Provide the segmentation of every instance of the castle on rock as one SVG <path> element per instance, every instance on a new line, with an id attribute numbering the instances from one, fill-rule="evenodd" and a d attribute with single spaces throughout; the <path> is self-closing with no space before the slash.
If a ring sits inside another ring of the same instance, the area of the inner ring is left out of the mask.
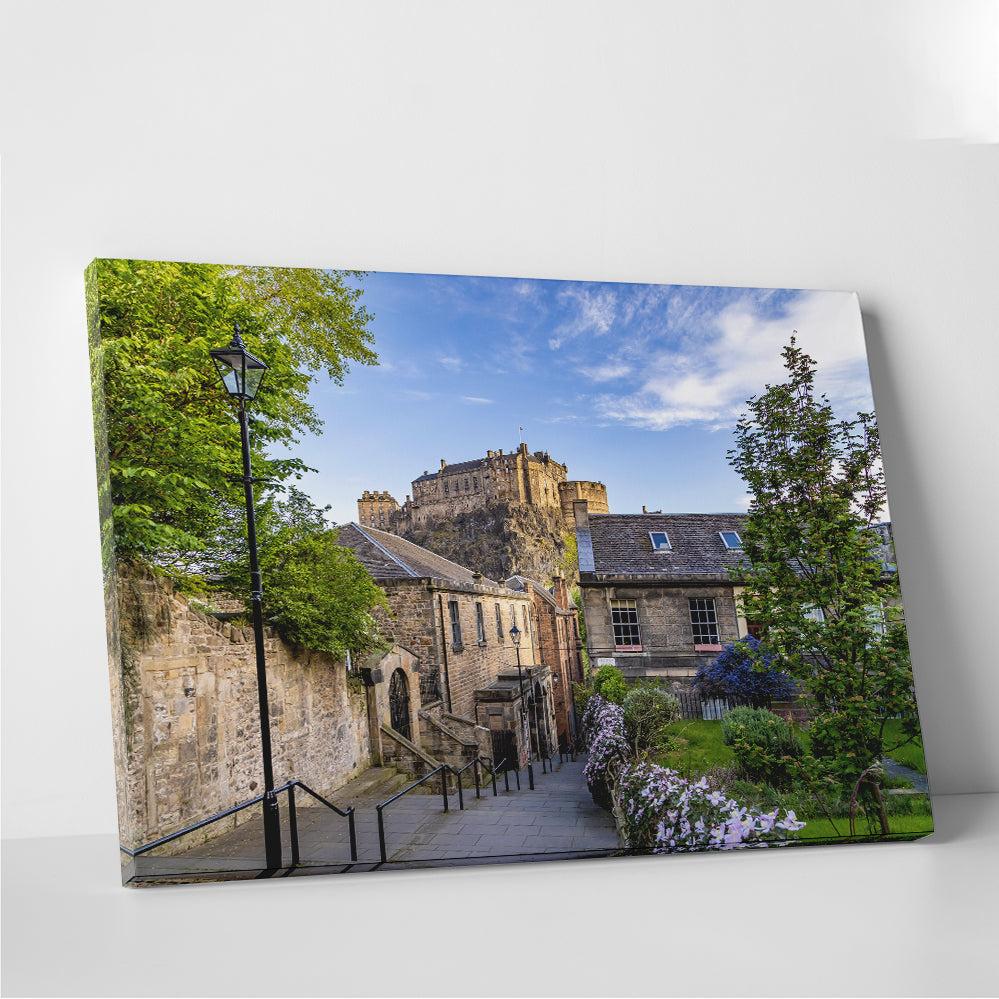
<path id="1" fill-rule="evenodd" d="M 567 466 L 556 461 L 545 451 L 530 452 L 522 442 L 517 450 L 510 452 L 488 450 L 484 457 L 450 464 L 442 457 L 439 469 L 433 472 L 427 470 L 411 483 L 412 490 L 401 506 L 390 493 L 366 490 L 358 500 L 358 524 L 398 534 L 447 521 L 451 518 L 496 504 L 523 504 L 559 513 L 567 526 L 573 523 L 573 501 L 587 499 L 590 511 L 609 513 L 606 488 L 602 482 L 569 479 Z"/>

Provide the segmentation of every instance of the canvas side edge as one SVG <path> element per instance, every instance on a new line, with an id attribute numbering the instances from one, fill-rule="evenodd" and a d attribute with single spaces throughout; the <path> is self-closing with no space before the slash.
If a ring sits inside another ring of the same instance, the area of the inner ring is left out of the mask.
<path id="1" fill-rule="evenodd" d="M 103 357 L 100 316 L 100 261 L 96 258 L 84 269 L 85 282 L 90 372 L 100 539 L 103 595 L 105 608 L 108 678 L 111 700 L 113 745 L 118 822 L 120 842 L 131 845 L 135 838 L 128 805 L 128 704 L 130 695 L 124 675 L 114 537 Z M 123 883 L 128 876 L 123 869 Z M 127 861 L 127 855 L 122 854 L 123 861 Z"/>

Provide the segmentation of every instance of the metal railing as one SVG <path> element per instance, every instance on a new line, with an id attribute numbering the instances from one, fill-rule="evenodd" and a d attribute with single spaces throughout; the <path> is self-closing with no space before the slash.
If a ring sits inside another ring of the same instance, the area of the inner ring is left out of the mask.
<path id="1" fill-rule="evenodd" d="M 291 868 L 300 864 L 300 854 L 295 796 L 295 788 L 299 787 L 329 809 L 348 820 L 350 858 L 353 863 L 357 861 L 356 831 L 353 805 L 342 811 L 303 782 L 296 779 L 289 782 L 271 792 L 275 796 L 287 790 L 288 796 L 289 822 L 289 832 L 291 844 Z M 120 850 L 129 856 L 134 858 L 158 848 L 189 834 L 264 801 L 268 795 L 263 794 L 178 831 L 132 850 L 119 843 Z"/>
<path id="2" fill-rule="evenodd" d="M 455 772 L 444 763 L 421 778 L 400 791 L 385 801 L 376 806 L 381 863 L 387 862 L 387 854 L 383 811 L 386 807 L 437 775 L 441 776 L 441 791 L 443 799 L 443 812 L 449 811 L 447 788 L 447 771 Z M 459 779 L 459 807 L 463 809 L 463 797 L 461 793 L 461 783 Z"/>
<path id="3" fill-rule="evenodd" d="M 387 850 L 385 832 L 384 808 L 439 775 L 441 782 L 441 791 L 444 813 L 450 810 L 447 786 L 449 773 L 456 778 L 459 806 L 459 810 L 464 810 L 463 776 L 468 769 L 472 768 L 476 799 L 481 797 L 482 782 L 480 772 L 483 771 L 490 776 L 494 796 L 497 795 L 497 773 L 503 773 L 506 791 L 510 791 L 509 775 L 511 768 L 505 768 L 506 758 L 494 767 L 490 767 L 487 761 L 477 755 L 458 771 L 444 763 L 377 806 L 376 805 L 380 856 L 382 864 L 387 862 Z M 514 769 L 516 780 L 517 790 L 520 790 L 520 780 L 519 769 Z"/>
<path id="4" fill-rule="evenodd" d="M 493 792 L 493 797 L 497 796 L 496 775 L 502 772 L 506 791 L 510 791 L 509 775 L 511 771 L 515 774 L 517 790 L 521 789 L 519 768 L 507 767 L 507 759 L 505 758 L 491 768 L 485 759 L 476 756 L 469 765 L 473 765 L 473 773 L 475 777 L 476 797 L 480 797 L 480 780 L 479 773 L 481 769 L 490 775 Z"/>

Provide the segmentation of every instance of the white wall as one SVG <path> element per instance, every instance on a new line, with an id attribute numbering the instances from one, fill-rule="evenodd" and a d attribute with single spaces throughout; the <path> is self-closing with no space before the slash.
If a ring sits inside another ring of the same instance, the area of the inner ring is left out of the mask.
<path id="1" fill-rule="evenodd" d="M 85 4 L 26 4 L 7 10 L 3 58 L 4 605 L 5 832 L 14 837 L 112 832 L 115 826 L 82 275 L 92 256 L 337 266 L 390 270 L 857 290 L 864 308 L 933 790 L 938 793 L 999 790 L 995 727 L 999 690 L 993 638 L 996 613 L 996 334 L 999 315 L 999 124 L 995 3 L 527 2 L 500 3 L 176 2 L 158 5 L 93 1 Z"/>

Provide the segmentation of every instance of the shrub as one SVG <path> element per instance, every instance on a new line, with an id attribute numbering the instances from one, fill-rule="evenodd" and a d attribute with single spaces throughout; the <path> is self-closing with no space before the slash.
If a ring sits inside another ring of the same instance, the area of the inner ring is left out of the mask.
<path id="1" fill-rule="evenodd" d="M 705 698 L 733 697 L 756 707 L 768 706 L 771 701 L 788 699 L 794 695 L 794 686 L 788 675 L 779 668 L 779 659 L 762 645 L 758 639 L 747 635 L 738 642 L 728 644 L 716 659 L 700 667 L 691 685 Z"/>
<path id="2" fill-rule="evenodd" d="M 660 742 L 664 735 L 664 728 L 679 717 L 679 701 L 655 683 L 641 683 L 628 691 L 623 702 L 623 717 L 626 736 L 637 752 L 642 748 L 648 748 Z"/>
<path id="3" fill-rule="evenodd" d="M 740 707 L 727 712 L 722 719 L 722 741 L 732 747 L 740 769 L 750 780 L 767 782 L 776 787 L 786 786 L 794 770 L 794 761 L 804 756 L 804 746 L 785 720 L 767 709 L 747 707 Z"/>
<path id="4" fill-rule="evenodd" d="M 622 672 L 611 664 L 605 663 L 598 668 L 593 678 L 592 685 L 593 693 L 614 704 L 622 705 L 629 688 Z"/>
<path id="5" fill-rule="evenodd" d="M 669 853 L 699 850 L 724 850 L 750 846 L 763 846 L 784 841 L 789 833 L 805 827 L 790 810 L 780 819 L 778 808 L 768 813 L 741 806 L 721 789 L 712 790 L 704 776 L 694 784 L 670 769 L 644 762 L 631 764 L 622 771 L 617 784 L 617 797 L 622 816 L 629 848 L 655 853 Z"/>

